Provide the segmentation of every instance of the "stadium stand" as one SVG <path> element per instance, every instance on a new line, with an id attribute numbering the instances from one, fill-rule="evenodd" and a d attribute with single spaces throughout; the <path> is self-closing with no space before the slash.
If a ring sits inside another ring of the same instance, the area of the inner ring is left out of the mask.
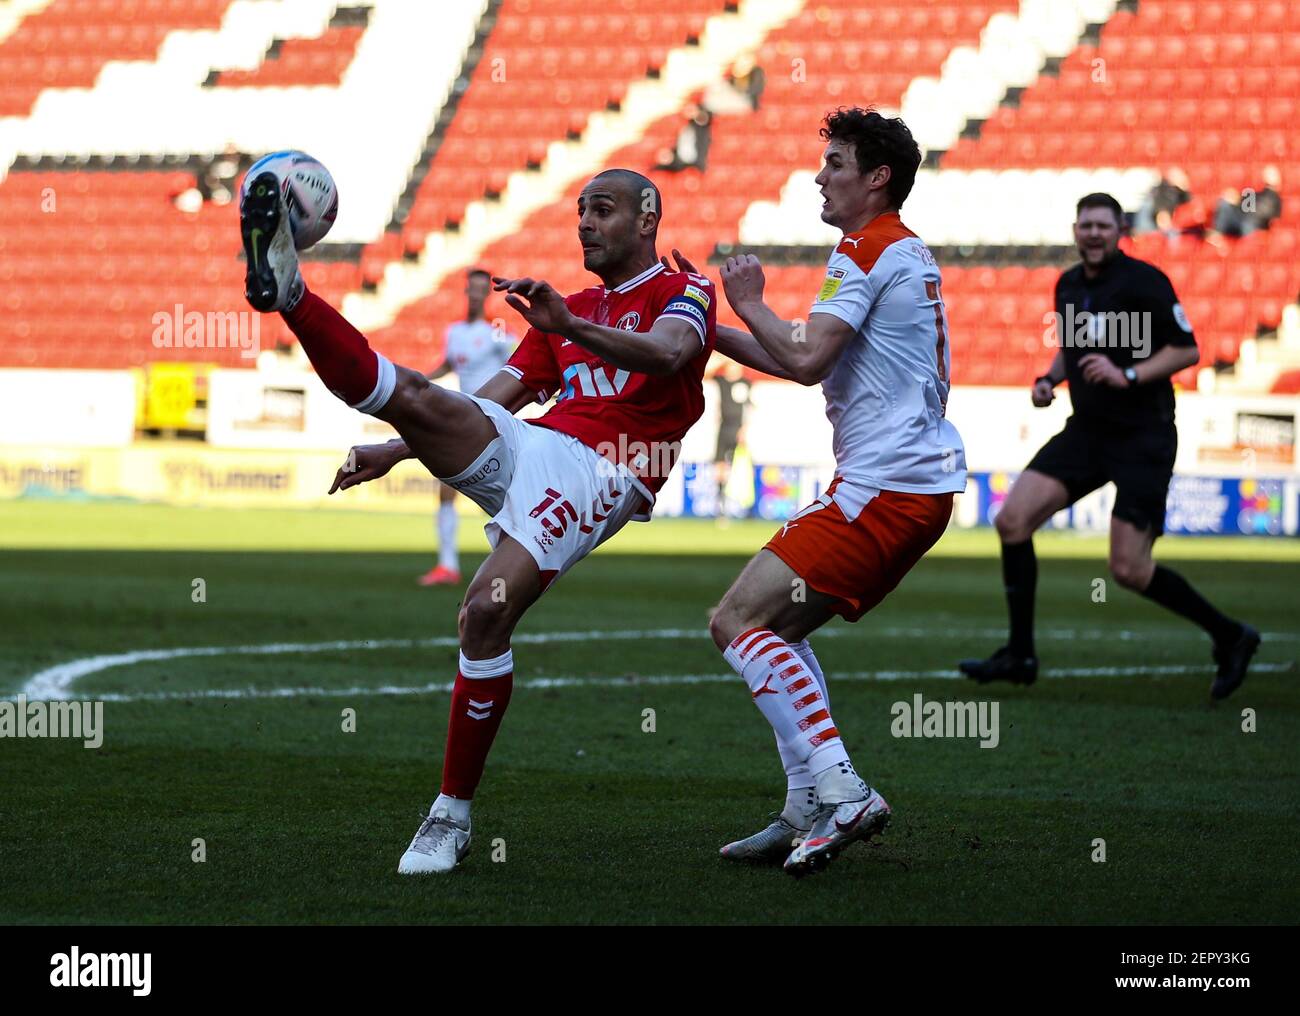
<path id="1" fill-rule="evenodd" d="M 0 44 L 0 116 L 25 116 L 44 89 L 89 87 L 106 64 L 115 60 L 146 60 L 156 56 L 165 37 L 175 30 L 217 29 L 232 0 L 60 0 L 21 21 L 14 32 Z"/>
<path id="2" fill-rule="evenodd" d="M 817 121 L 835 105 L 867 101 L 904 112 L 929 151 L 905 217 L 941 254 L 959 384 L 1020 384 L 1042 371 L 1044 314 L 1057 269 L 1068 261 L 1073 201 L 1086 190 L 1109 189 L 1133 212 L 1169 166 L 1185 170 L 1196 199 L 1208 207 L 1224 188 L 1258 187 L 1265 164 L 1280 168 L 1282 212 L 1269 228 L 1232 241 L 1194 231 L 1138 234 L 1125 244 L 1169 273 L 1202 340 L 1203 365 L 1272 362 L 1256 339 L 1283 326 L 1300 286 L 1300 159 L 1293 124 L 1300 105 L 1300 7 L 1281 1 L 1076 0 L 1074 26 L 1036 0 L 790 1 L 790 13 L 757 26 L 750 4 L 681 0 L 668 12 L 646 0 L 612 0 L 596 9 L 576 0 L 484 0 L 409 90 L 421 103 L 384 112 L 394 126 L 384 151 L 306 146 L 337 170 L 350 219 L 306 261 L 308 282 L 333 303 L 383 296 L 390 280 L 447 248 L 503 274 L 543 275 L 565 291 L 587 286 L 573 234 L 573 204 L 585 167 L 578 165 L 506 231 L 474 229 L 516 180 L 542 179 L 605 124 L 640 124 L 603 162 L 650 171 L 705 88 L 672 91 L 676 58 L 707 58 L 711 23 L 755 32 L 749 52 L 766 75 L 757 106 L 717 110 L 706 168 L 652 173 L 666 198 L 662 249 L 676 245 L 700 263 L 742 248 L 764 252 L 773 304 L 790 317 L 805 312 L 832 237 L 816 216 Z M 335 87 L 381 89 L 392 7 L 304 0 L 274 6 L 243 0 L 57 0 L 35 7 L 0 44 L 0 153 L 20 156 L 0 186 L 0 365 L 133 367 L 151 361 L 151 313 L 173 306 L 242 311 L 242 274 L 232 205 L 179 201 L 231 138 L 246 162 L 266 149 L 267 123 L 238 134 L 242 103 L 300 88 L 324 109 Z M 445 268 L 394 292 L 374 339 L 397 359 L 430 366 L 440 357 L 443 329 L 462 308 L 460 269 Z M 104 124 L 87 148 L 65 142 L 78 118 L 107 98 L 180 76 L 214 118 L 178 131 L 138 123 Z M 193 350 L 193 358 L 240 366 L 238 351 Z M 658 83 L 662 102 L 647 116 L 635 89 Z M 1284 356 L 1259 383 L 1293 385 Z M 266 320 L 263 346 L 291 341 L 278 320 Z M 329 136 L 312 115 L 307 138 Z"/>
<path id="3" fill-rule="evenodd" d="M 84 87 L 47 89 L 30 117 L 0 119 L 0 158 L 12 146 L 21 156 L 0 185 L 0 268 L 4 317 L 0 324 L 0 363 L 13 366 L 138 366 L 158 357 L 151 341 L 154 314 L 180 307 L 220 313 L 244 310 L 235 207 L 205 201 L 194 207 L 179 200 L 233 137 L 241 98 L 274 103 L 285 87 L 306 88 L 314 68 L 304 65 L 280 86 L 225 87 L 215 83 L 233 66 L 256 72 L 276 38 L 354 38 L 348 86 L 360 92 L 361 107 L 376 105 L 392 84 L 389 66 L 420 17 L 388 2 L 357 26 L 356 10 L 317 0 L 292 0 L 284 4 L 233 2 L 200 33 L 162 29 L 166 39 L 144 58 L 114 63 L 122 54 L 109 44 L 101 75 Z M 373 143 L 355 144 L 327 122 L 284 125 L 264 116 L 251 117 L 250 133 L 316 132 L 348 152 L 336 158 L 321 152 L 334 171 L 374 185 L 347 189 L 335 234 L 343 231 L 345 211 L 382 231 L 426 134 L 456 80 L 466 41 L 473 38 L 479 13 L 464 5 L 440 22 L 443 32 L 432 44 L 415 42 L 429 59 L 408 80 L 423 99 L 405 105 L 401 124 L 377 126 Z M 309 282 L 336 303 L 362 283 L 354 248 L 332 245 L 313 253 L 304 268 Z M 214 99 L 217 125 L 198 116 L 138 118 L 126 98 L 156 79 L 176 81 L 174 102 Z M 19 26 L 0 46 L 5 53 L 35 18 L 66 23 L 91 40 L 102 26 L 102 6 L 78 0 L 57 0 Z M 248 367 L 239 350 L 169 349 L 168 357 Z M 125 5 L 123 18 L 160 18 L 178 4 Z M 265 318 L 260 338 L 265 348 L 289 340 L 279 319 Z M 84 122 L 84 107 L 97 103 L 113 111 L 93 132 Z M 240 146 L 245 166 L 267 147 L 249 145 L 246 133 Z M 187 153 L 176 153 L 177 135 L 192 131 L 196 146 Z M 60 304 L 49 301 L 51 289 L 70 298 Z M 310 92 L 328 97 L 336 90 L 321 88 Z M 76 148 L 63 144 L 64 137 L 76 137 Z"/>
<path id="4" fill-rule="evenodd" d="M 1300 145 L 1293 126 L 1300 103 L 1300 6 L 1286 2 L 1143 0 L 1135 10 L 1118 10 L 1090 41 L 1076 48 L 1053 74 L 1046 74 L 942 156 L 943 169 L 980 170 L 1075 168 L 1133 165 L 1181 168 L 1188 176 L 1193 194 L 1207 208 L 1224 190 L 1260 189 L 1265 165 L 1281 167 L 1283 215 L 1269 230 L 1212 244 L 1194 229 L 1183 235 L 1146 234 L 1133 239 L 1132 252 L 1157 264 L 1170 275 L 1201 338 L 1204 360 L 1228 364 L 1237 360 L 1242 342 L 1279 325 L 1283 308 L 1300 292 L 1300 264 L 1294 256 L 1296 229 L 1300 222 Z"/>
<path id="5" fill-rule="evenodd" d="M 331 24 L 321 36 L 311 39 L 276 40 L 272 43 L 263 62 L 253 71 L 224 71 L 216 76 L 214 85 L 220 87 L 256 87 L 279 86 L 307 87 L 338 86 L 346 68 L 353 58 L 365 26 L 364 21 L 360 24 Z"/>
<path id="6" fill-rule="evenodd" d="M 708 15 L 722 12 L 723 0 L 681 0 L 667 17 L 645 3 L 617 0 L 594 12 L 586 2 L 506 0 L 499 5 L 495 26 L 454 117 L 430 161 L 403 227 L 407 249 L 421 248 L 427 231 L 462 221 L 465 204 L 490 192 L 500 193 L 511 171 L 541 164 L 551 143 L 579 134 L 591 112 L 621 103 L 629 83 L 661 67 L 669 50 L 700 34 Z M 603 40 L 618 39 L 614 47 Z"/>

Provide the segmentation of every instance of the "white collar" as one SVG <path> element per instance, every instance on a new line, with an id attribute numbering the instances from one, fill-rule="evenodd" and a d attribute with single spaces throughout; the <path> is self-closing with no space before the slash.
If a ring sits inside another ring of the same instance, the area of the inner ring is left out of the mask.
<path id="1" fill-rule="evenodd" d="M 616 287 L 612 292 L 627 293 L 638 286 L 661 272 L 666 270 L 662 262 L 656 261 L 656 263 L 638 275 Z M 607 294 L 612 291 L 606 290 Z"/>

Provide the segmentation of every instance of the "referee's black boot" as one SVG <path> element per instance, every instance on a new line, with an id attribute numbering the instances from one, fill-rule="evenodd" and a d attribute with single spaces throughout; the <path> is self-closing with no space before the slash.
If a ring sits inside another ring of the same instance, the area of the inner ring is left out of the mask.
<path id="1" fill-rule="evenodd" d="M 1240 633 L 1235 641 L 1219 643 L 1214 646 L 1213 655 L 1218 668 L 1217 674 L 1211 689 L 1211 699 L 1220 700 L 1226 698 L 1243 683 L 1250 662 L 1261 642 L 1261 637 L 1258 631 L 1249 625 L 1243 624 Z"/>
<path id="2" fill-rule="evenodd" d="M 964 660 L 959 663 L 959 669 L 969 677 L 982 684 L 1003 680 L 1016 684 L 1031 685 L 1037 678 L 1038 662 L 1035 656 L 1024 657 L 1014 654 L 1008 646 L 1000 647 L 988 660 Z"/>

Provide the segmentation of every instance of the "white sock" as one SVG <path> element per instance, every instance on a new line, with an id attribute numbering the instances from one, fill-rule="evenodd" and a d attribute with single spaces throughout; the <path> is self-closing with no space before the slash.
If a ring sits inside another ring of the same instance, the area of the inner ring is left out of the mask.
<path id="1" fill-rule="evenodd" d="M 437 810 L 445 810 L 453 821 L 461 826 L 469 822 L 471 801 L 452 797 L 440 793 L 431 807 L 429 814 L 433 815 Z"/>
<path id="2" fill-rule="evenodd" d="M 817 795 L 820 802 L 826 804 L 834 804 L 865 800 L 870 794 L 870 788 L 857 774 L 847 757 L 816 774 Z"/>
<path id="3" fill-rule="evenodd" d="M 458 528 L 458 517 L 454 503 L 440 503 L 437 520 L 439 543 L 439 565 L 454 571 L 459 571 L 457 542 Z"/>
<path id="4" fill-rule="evenodd" d="M 818 803 L 817 795 L 814 786 L 797 787 L 788 788 L 785 804 L 780 816 L 791 825 L 802 830 L 810 829 Z"/>
<path id="5" fill-rule="evenodd" d="M 768 629 L 754 628 L 736 637 L 724 652 L 724 658 L 745 680 L 755 704 L 766 717 L 788 752 L 787 759 L 807 764 L 814 775 L 848 758 L 816 677 L 791 646 Z"/>

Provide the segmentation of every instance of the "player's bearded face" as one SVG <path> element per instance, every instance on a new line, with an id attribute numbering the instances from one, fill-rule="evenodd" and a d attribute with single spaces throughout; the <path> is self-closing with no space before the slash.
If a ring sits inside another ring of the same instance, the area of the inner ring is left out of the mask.
<path id="1" fill-rule="evenodd" d="M 600 191 L 581 195 L 579 202 L 579 239 L 582 246 L 584 266 L 587 270 L 597 274 L 622 264 L 635 254 L 638 243 L 637 211 L 626 195 Z"/>
<path id="2" fill-rule="evenodd" d="M 1102 264 L 1114 257 L 1118 250 L 1120 231 L 1119 225 L 1111 208 L 1085 208 L 1079 215 L 1074 227 L 1075 238 L 1080 257 L 1085 264 L 1094 266 Z"/>

